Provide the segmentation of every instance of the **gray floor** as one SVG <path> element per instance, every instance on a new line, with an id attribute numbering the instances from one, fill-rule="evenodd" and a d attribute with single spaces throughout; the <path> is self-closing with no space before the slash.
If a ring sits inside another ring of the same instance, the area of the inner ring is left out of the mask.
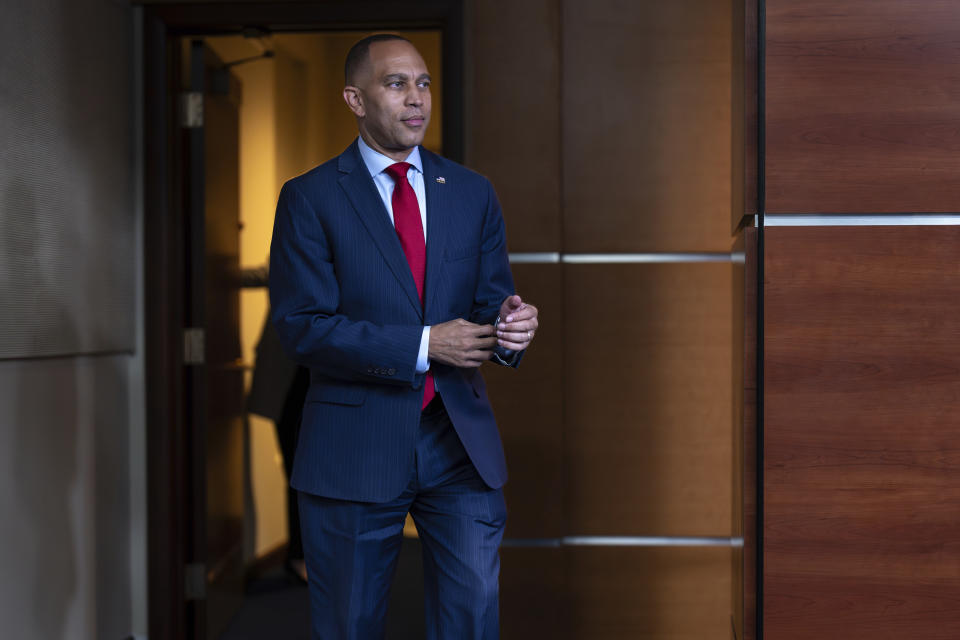
<path id="1" fill-rule="evenodd" d="M 248 585 L 241 609 L 230 623 L 220 640 L 260 640 L 266 638 L 279 638 L 285 640 L 309 640 L 309 604 L 307 588 L 288 575 L 281 567 L 276 567 Z M 393 588 L 391 592 L 387 624 L 387 640 L 422 640 L 425 634 L 423 618 L 423 580 L 420 542 L 415 539 L 404 539 Z"/>

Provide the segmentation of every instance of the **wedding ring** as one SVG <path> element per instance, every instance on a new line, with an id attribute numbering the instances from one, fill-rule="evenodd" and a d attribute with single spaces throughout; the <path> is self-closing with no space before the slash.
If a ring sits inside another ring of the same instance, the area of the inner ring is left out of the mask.
<path id="1" fill-rule="evenodd" d="M 528 331 L 527 334 L 527 336 L 528 340 L 532 338 L 532 331 Z"/>

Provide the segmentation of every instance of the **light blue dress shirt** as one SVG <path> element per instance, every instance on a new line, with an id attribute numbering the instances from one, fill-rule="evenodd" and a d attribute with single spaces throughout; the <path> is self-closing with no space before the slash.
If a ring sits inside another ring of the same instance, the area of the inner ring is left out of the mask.
<path id="1" fill-rule="evenodd" d="M 392 205 L 392 197 L 395 184 L 394 180 L 385 170 L 397 162 L 373 149 L 359 136 L 358 145 L 362 158 L 376 186 L 390 218 L 392 225 L 394 220 Z M 426 240 L 426 207 L 422 163 L 419 151 L 419 147 L 415 147 L 404 161 L 411 165 L 406 176 L 414 191 L 418 202 L 425 242 Z M 425 373 L 429 368 L 429 343 L 430 327 L 426 325 L 423 329 L 416 366 L 417 373 Z"/>
<path id="2" fill-rule="evenodd" d="M 392 196 L 396 181 L 385 170 L 397 162 L 373 149 L 359 136 L 358 145 L 363 160 L 376 186 L 390 218 L 392 225 L 394 220 L 392 205 Z M 415 147 L 405 160 L 412 166 L 408 169 L 407 178 L 413 188 L 419 206 L 425 242 L 427 230 L 425 192 L 422 164 L 419 147 Z M 416 366 L 416 373 L 423 373 L 429 370 L 429 347 L 430 325 L 423 328 Z M 516 352 L 496 346 L 493 356 L 500 364 L 510 365 L 516 360 Z"/>

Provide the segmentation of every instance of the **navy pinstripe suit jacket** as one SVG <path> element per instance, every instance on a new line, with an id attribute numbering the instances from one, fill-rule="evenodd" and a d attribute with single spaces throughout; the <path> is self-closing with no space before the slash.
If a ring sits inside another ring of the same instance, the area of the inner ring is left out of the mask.
<path id="1" fill-rule="evenodd" d="M 414 371 L 423 327 L 459 318 L 492 324 L 504 299 L 514 293 L 501 210 L 490 182 L 476 173 L 421 148 L 427 209 L 425 304 L 421 307 L 414 281 L 393 226 L 355 142 L 342 155 L 286 183 L 280 192 L 270 256 L 270 295 L 272 318 L 287 353 L 312 371 L 291 483 L 298 490 L 331 498 L 376 502 L 393 499 L 404 490 L 412 474 L 424 379 Z M 507 476 L 503 449 L 479 369 L 462 369 L 431 362 L 437 387 L 460 439 L 483 480 L 493 488 L 502 486 Z"/>

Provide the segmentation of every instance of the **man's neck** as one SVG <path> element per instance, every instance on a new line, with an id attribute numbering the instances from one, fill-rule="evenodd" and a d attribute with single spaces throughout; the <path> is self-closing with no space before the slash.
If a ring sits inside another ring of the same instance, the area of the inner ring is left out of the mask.
<path id="1" fill-rule="evenodd" d="M 397 150 L 386 149 L 377 144 L 371 137 L 361 130 L 359 133 L 362 140 L 373 150 L 397 162 L 402 162 L 406 160 L 416 147 L 412 147 L 407 149 Z"/>

